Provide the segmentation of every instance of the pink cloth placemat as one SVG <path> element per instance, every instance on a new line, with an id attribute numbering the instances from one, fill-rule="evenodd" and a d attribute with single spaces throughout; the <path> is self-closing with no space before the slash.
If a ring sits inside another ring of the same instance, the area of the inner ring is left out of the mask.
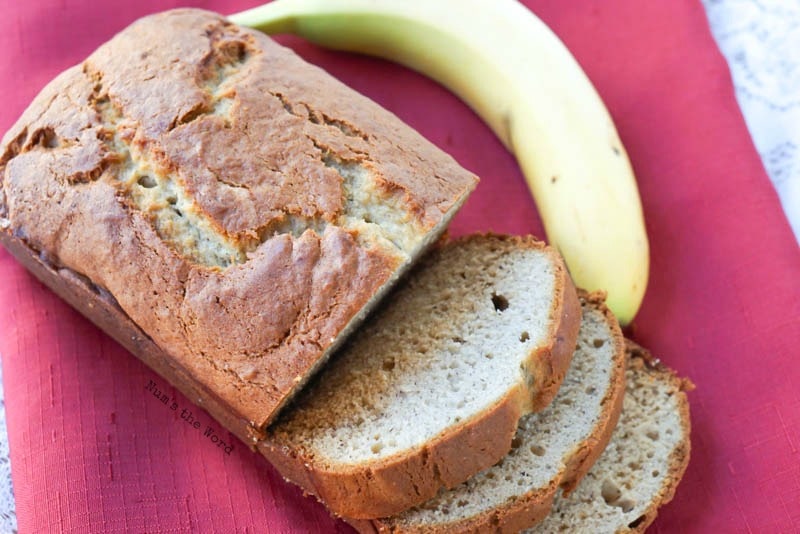
<path id="1" fill-rule="evenodd" d="M 674 501 L 663 509 L 652 532 L 800 532 L 800 253 L 750 139 L 735 101 L 727 67 L 711 37 L 701 4 L 694 0 L 537 0 L 525 2 L 562 37 L 592 78 L 613 114 L 638 176 L 652 248 L 651 281 L 644 305 L 632 328 L 634 338 L 698 385 L 691 398 L 693 428 L 691 465 Z M 202 434 L 209 427 L 231 441 L 214 421 L 29 276 L 5 251 L 0 250 L 0 340 L 18 521 L 22 532 L 349 532 L 347 526 L 330 518 L 321 506 L 281 480 L 267 462 L 238 442 L 227 452 Z M 324 51 L 291 38 L 283 40 L 307 58 L 392 110 L 484 179 L 452 227 L 452 234 L 489 230 L 542 235 L 540 222 L 516 163 L 476 116 L 443 89 L 414 73 L 378 60 Z M 5 131 L 47 81 L 141 15 L 189 3 L 172 1 L 0 0 L 0 83 L 5 103 L 0 109 L 0 131 Z M 229 13 L 255 5 L 256 1 L 200 1 L 191 5 Z M 152 380 L 169 399 L 166 406 L 145 389 Z M 185 410 L 202 423 L 199 431 L 180 417 Z"/>

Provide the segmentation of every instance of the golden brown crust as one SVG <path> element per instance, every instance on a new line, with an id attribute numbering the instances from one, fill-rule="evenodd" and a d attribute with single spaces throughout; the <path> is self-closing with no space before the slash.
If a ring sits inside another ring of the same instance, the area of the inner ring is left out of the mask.
<path id="1" fill-rule="evenodd" d="M 391 516 L 431 498 L 442 487 L 456 486 L 481 470 L 495 463 L 508 452 L 520 415 L 519 404 L 501 401 L 488 413 L 463 425 L 457 433 L 451 433 L 405 455 L 392 457 L 375 465 L 360 466 L 340 472 L 317 465 L 297 451 L 265 441 L 259 443 L 259 449 L 288 481 L 298 485 L 305 491 L 314 495 L 337 516 L 362 519 Z"/>
<path id="2" fill-rule="evenodd" d="M 347 165 L 370 174 L 376 191 L 390 202 L 418 244 L 449 217 L 475 185 L 477 179 L 389 113 L 256 31 L 239 28 L 210 12 L 183 9 L 143 18 L 102 46 L 83 63 L 66 71 L 44 89 L 4 138 L 0 158 L 0 228 L 5 238 L 46 257 L 54 266 L 78 273 L 113 296 L 120 309 L 166 356 L 162 364 L 178 366 L 228 407 L 218 416 L 246 421 L 258 432 L 337 345 L 347 329 L 399 270 L 410 263 L 405 252 L 384 242 L 372 247 L 358 230 L 340 225 L 350 209 L 344 190 L 348 179 L 335 165 Z M 162 204 L 142 205 L 131 191 L 148 188 L 155 177 L 170 194 Z M 220 256 L 206 257 L 198 244 L 204 240 L 223 245 Z M 190 226 L 191 235 L 175 230 L 175 215 Z M 172 219 L 158 219 L 166 211 Z"/>
<path id="3" fill-rule="evenodd" d="M 562 262 L 559 268 L 564 270 L 564 275 L 560 277 L 563 281 L 563 287 L 559 289 L 562 297 L 555 301 L 559 307 L 551 311 L 552 315 L 561 319 L 551 322 L 554 342 L 550 347 L 544 348 L 530 360 L 534 381 L 531 390 L 534 394 L 532 401 L 532 411 L 537 412 L 547 407 L 556 395 L 569 368 L 574 351 L 581 322 L 581 307 L 574 284 Z"/>
<path id="4" fill-rule="evenodd" d="M 544 401 L 549 402 L 560 385 L 569 366 L 576 344 L 581 317 L 580 304 L 574 287 L 560 257 L 555 252 L 551 252 L 556 268 L 555 296 L 551 317 L 551 343 L 532 352 L 526 365 L 535 379 L 527 384 L 517 384 L 490 409 L 457 426 L 449 429 L 422 447 L 397 454 L 377 462 L 363 465 L 331 466 L 285 444 L 280 435 L 269 434 L 258 447 L 288 481 L 292 482 L 314 495 L 338 516 L 357 519 L 389 517 L 432 498 L 441 487 L 453 488 L 476 473 L 494 464 L 509 452 L 521 416 L 531 411 L 532 399 L 541 399 L 534 405 L 541 410 Z M 452 243 L 489 237 L 523 248 L 544 249 L 545 244 L 532 237 L 504 236 L 483 234 L 463 237 Z M 537 387 L 546 388 L 542 394 Z"/>
<path id="5" fill-rule="evenodd" d="M 165 353 L 124 313 L 111 295 L 81 275 L 66 268 L 57 268 L 18 239 L 5 232 L 0 232 L 0 243 L 39 280 L 161 376 L 178 389 L 189 399 L 206 409 L 219 423 L 251 447 L 255 437 L 248 421 L 236 417 L 221 400 L 196 380 L 174 360 Z"/>
<path id="6" fill-rule="evenodd" d="M 662 363 L 660 359 L 655 357 L 645 348 L 630 339 L 625 338 L 625 346 L 631 361 L 634 365 L 646 367 L 651 372 L 660 376 L 664 379 L 672 383 L 677 390 L 682 393 L 689 392 L 695 389 L 695 384 L 688 378 L 678 376 L 676 372 Z M 679 397 L 682 410 L 685 406 L 688 414 L 688 399 L 684 394 Z"/>
<path id="7" fill-rule="evenodd" d="M 588 306 L 601 311 L 612 328 L 614 355 L 612 383 L 601 402 L 603 409 L 591 434 L 582 442 L 577 444 L 564 469 L 544 488 L 539 488 L 509 502 L 505 506 L 492 509 L 463 521 L 449 523 L 406 528 L 389 521 L 376 520 L 351 523 L 360 532 L 435 533 L 445 534 L 475 532 L 514 533 L 534 525 L 546 517 L 560 487 L 566 493 L 572 490 L 588 471 L 606 448 L 621 413 L 625 389 L 625 373 L 627 358 L 624 339 L 617 320 L 605 304 L 605 294 L 601 292 L 590 293 L 578 289 L 579 300 L 582 306 Z"/>

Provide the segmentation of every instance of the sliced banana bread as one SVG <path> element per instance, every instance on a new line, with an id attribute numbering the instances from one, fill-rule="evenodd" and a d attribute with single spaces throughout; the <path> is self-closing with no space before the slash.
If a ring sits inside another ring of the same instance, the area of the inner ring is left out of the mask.
<path id="1" fill-rule="evenodd" d="M 654 521 L 659 508 L 671 500 L 688 464 L 690 456 L 690 429 L 689 406 L 685 392 L 693 388 L 692 384 L 658 363 L 648 352 L 633 343 L 629 343 L 630 359 L 627 374 L 627 385 L 622 415 L 608 447 L 574 492 L 567 496 L 558 496 L 549 516 L 528 533 L 546 533 L 563 532 L 593 534 L 642 532 Z"/>
<path id="2" fill-rule="evenodd" d="M 48 85 L 4 137 L 0 149 L 0 241 L 31 271 L 243 439 L 257 439 L 266 424 L 347 335 L 394 281 L 438 236 L 478 181 L 474 176 L 387 111 L 257 31 L 237 27 L 218 14 L 182 8 L 140 19 Z"/>
<path id="3" fill-rule="evenodd" d="M 420 533 L 425 532 L 516 532 L 542 519 L 549 511 L 559 488 L 572 488 L 588 470 L 606 446 L 619 416 L 623 400 L 626 356 L 623 338 L 616 319 L 603 303 L 603 295 L 581 295 L 583 317 L 577 348 L 573 356 L 571 366 L 553 403 L 540 413 L 531 414 L 522 418 L 509 454 L 498 463 L 451 490 L 443 490 L 434 498 L 419 506 L 391 518 L 369 521 L 354 521 L 353 525 L 362 532 Z"/>
<path id="4" fill-rule="evenodd" d="M 610 423 L 598 430 L 588 443 L 574 443 L 572 454 L 560 459 L 551 457 L 552 451 L 564 452 L 564 439 L 577 433 L 572 427 L 585 428 L 591 419 L 597 421 L 597 406 L 587 406 L 586 399 L 612 384 L 600 384 L 595 381 L 608 372 L 593 371 L 589 366 L 598 363 L 606 370 L 613 364 L 614 373 L 622 373 L 623 359 L 616 363 L 596 361 L 604 352 L 586 347 L 586 334 L 583 326 L 578 348 L 573 359 L 573 364 L 553 405 L 543 412 L 522 419 L 512 452 L 503 461 L 474 477 L 454 490 L 441 492 L 431 501 L 391 518 L 376 520 L 349 520 L 360 532 L 423 533 L 452 534 L 466 532 L 514 533 L 536 524 L 524 531 L 529 534 L 551 534 L 563 532 L 582 534 L 607 534 L 644 531 L 656 517 L 658 508 L 671 500 L 689 461 L 690 441 L 689 407 L 685 392 L 693 385 L 659 364 L 641 347 L 627 341 L 627 368 L 624 379 L 618 378 L 616 396 L 616 414 L 599 421 Z M 547 480 L 554 470 L 559 473 Z M 561 399 L 574 401 L 565 405 Z"/>
<path id="5" fill-rule="evenodd" d="M 567 370 L 576 345 L 581 313 L 577 295 L 559 254 L 532 238 L 474 236 L 453 241 L 432 252 L 402 288 L 388 298 L 388 304 L 361 328 L 316 381 L 276 423 L 259 446 L 283 475 L 323 501 L 335 514 L 353 518 L 387 517 L 432 498 L 441 487 L 454 487 L 481 470 L 491 466 L 509 452 L 520 416 L 542 408 L 552 400 Z"/>

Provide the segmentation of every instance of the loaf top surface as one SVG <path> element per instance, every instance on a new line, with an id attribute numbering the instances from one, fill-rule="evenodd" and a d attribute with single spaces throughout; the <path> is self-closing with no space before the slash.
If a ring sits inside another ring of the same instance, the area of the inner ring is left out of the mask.
<path id="1" fill-rule="evenodd" d="M 235 26 L 217 14 L 185 8 L 140 19 L 101 47 L 85 61 L 61 74 L 43 90 L 3 139 L 0 149 L 0 231 L 20 241 L 56 268 L 73 271 L 104 296 L 109 297 L 179 365 L 255 427 L 263 427 L 385 288 L 441 230 L 478 180 L 390 113 L 258 32 Z"/>

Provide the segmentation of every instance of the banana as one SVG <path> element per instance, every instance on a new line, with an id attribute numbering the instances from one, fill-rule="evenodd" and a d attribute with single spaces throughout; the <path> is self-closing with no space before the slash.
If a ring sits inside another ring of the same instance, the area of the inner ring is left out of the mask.
<path id="1" fill-rule="evenodd" d="M 424 74 L 443 84 L 473 108 L 516 156 L 537 205 L 550 243 L 560 250 L 577 285 L 588 290 L 605 290 L 608 294 L 608 304 L 623 324 L 630 322 L 639 309 L 648 282 L 649 250 L 640 199 L 631 165 L 607 109 L 580 66 L 557 36 L 536 16 L 515 0 L 280 0 L 228 17 L 233 22 L 272 34 L 293 33 L 325 47 L 368 54 L 392 60 Z"/>

